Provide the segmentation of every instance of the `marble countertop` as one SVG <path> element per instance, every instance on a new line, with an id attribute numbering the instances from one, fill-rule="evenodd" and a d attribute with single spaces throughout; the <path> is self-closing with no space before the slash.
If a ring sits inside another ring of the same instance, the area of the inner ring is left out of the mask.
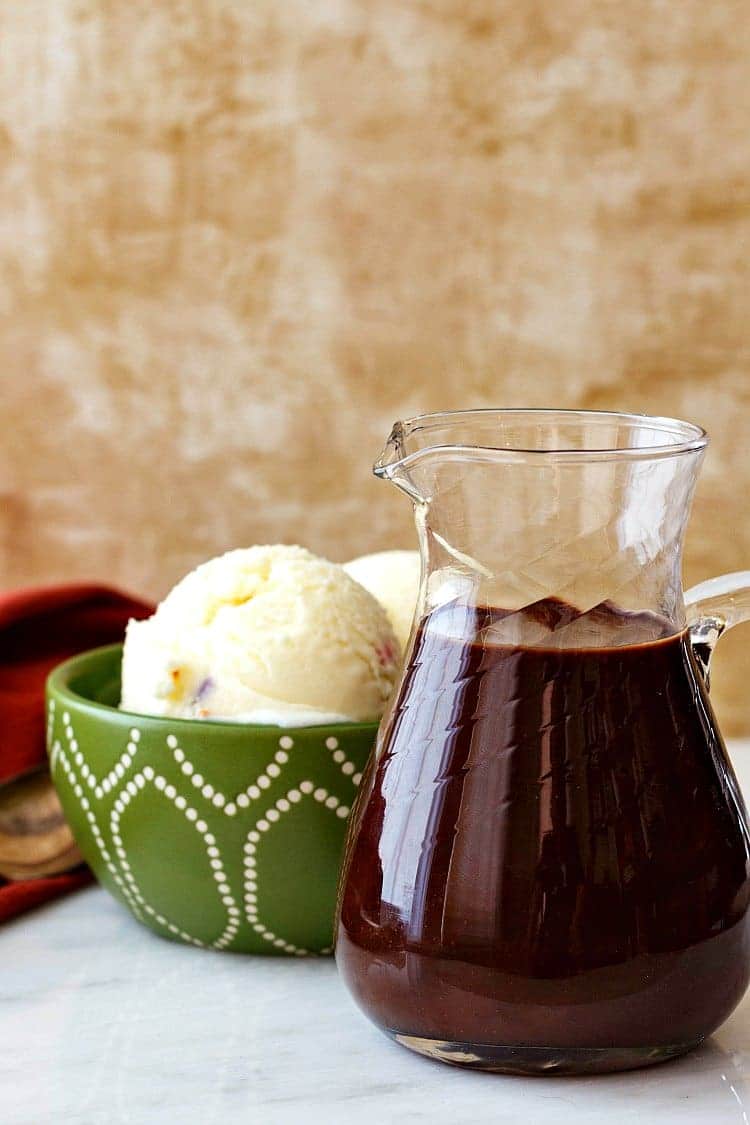
<path id="1" fill-rule="evenodd" d="M 164 942 L 136 924 L 102 889 L 92 888 L 5 925 L 0 932 L 0 1119 L 4 1125 L 120 1125 L 247 1122 L 275 1125 L 318 1122 L 384 1125 L 391 1122 L 472 1125 L 530 1122 L 534 1125 L 616 1125 L 620 1123 L 700 1125 L 750 1123 L 750 994 L 713 1038 L 686 1058 L 647 1070 L 594 1078 L 518 1078 L 465 1072 L 416 1057 L 387 1040 L 358 1013 L 339 981 L 332 960 L 303 961 L 213 953 Z M 741 785 L 750 794 L 750 742 L 730 748 Z"/>

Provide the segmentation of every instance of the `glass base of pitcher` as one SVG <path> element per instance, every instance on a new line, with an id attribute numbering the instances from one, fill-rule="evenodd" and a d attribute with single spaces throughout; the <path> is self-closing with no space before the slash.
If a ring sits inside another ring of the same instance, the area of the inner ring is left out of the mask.
<path id="1" fill-rule="evenodd" d="M 686 1043 L 656 1047 L 634 1047 L 580 1048 L 507 1046 L 476 1043 L 464 1043 L 420 1037 L 387 1030 L 387 1034 L 398 1043 L 426 1057 L 453 1065 L 477 1070 L 520 1075 L 567 1075 L 604 1073 L 634 1069 L 662 1063 L 691 1051 L 701 1043 L 701 1038 Z"/>

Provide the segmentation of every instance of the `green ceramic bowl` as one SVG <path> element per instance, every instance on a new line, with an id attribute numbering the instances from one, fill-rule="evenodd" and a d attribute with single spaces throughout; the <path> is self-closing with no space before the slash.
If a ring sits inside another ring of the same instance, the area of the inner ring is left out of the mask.
<path id="1" fill-rule="evenodd" d="M 121 645 L 91 650 L 60 665 L 47 680 L 48 748 L 53 779 L 79 848 L 101 883 L 145 925 L 164 937 L 214 949 L 296 955 L 330 953 L 337 878 L 349 811 L 377 732 L 377 724 L 343 724 L 293 729 L 145 716 L 119 711 Z"/>

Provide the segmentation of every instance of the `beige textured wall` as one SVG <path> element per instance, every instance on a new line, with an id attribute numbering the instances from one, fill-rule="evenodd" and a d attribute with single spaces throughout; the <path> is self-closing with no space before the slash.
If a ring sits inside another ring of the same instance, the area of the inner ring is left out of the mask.
<path id="1" fill-rule="evenodd" d="M 494 404 L 619 407 L 686 416 L 714 433 L 689 538 L 687 578 L 750 565 L 748 424 L 750 337 L 750 20 L 744 2 L 539 0 L 26 0 L 0 4 L 0 365 L 0 576 L 8 584 L 61 576 L 101 576 L 156 595 L 197 560 L 234 544 L 270 540 L 300 541 L 337 559 L 372 548 L 412 543 L 408 505 L 368 473 L 393 418 L 428 409 Z M 750 726 L 748 633 L 736 633 L 717 662 L 715 689 L 727 730 Z"/>

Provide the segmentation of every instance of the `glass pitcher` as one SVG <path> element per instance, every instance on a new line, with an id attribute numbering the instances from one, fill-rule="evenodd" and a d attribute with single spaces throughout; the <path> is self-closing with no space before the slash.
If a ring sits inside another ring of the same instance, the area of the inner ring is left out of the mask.
<path id="1" fill-rule="evenodd" d="M 724 1021 L 745 992 L 750 970 L 748 915 L 750 856 L 746 811 L 707 697 L 712 646 L 725 628 L 750 616 L 750 572 L 718 578 L 682 596 L 681 549 L 696 479 L 708 440 L 703 429 L 672 419 L 585 411 L 493 410 L 427 415 L 396 425 L 374 472 L 398 485 L 413 500 L 422 556 L 422 586 L 401 680 L 386 716 L 353 814 L 340 888 L 336 955 L 343 978 L 366 1015 L 398 1042 L 429 1057 L 476 1068 L 525 1073 L 571 1073 L 624 1069 L 660 1061 L 690 1050 Z"/>

